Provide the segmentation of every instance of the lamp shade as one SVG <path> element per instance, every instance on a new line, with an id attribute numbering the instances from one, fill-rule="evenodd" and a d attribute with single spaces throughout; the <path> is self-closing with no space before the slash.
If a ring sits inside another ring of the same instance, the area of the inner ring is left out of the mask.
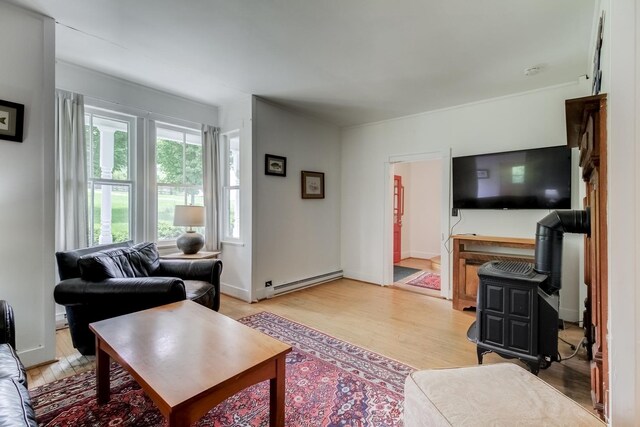
<path id="1" fill-rule="evenodd" d="M 180 205 L 176 205 L 174 215 L 174 226 L 183 226 L 196 227 L 205 225 L 205 210 L 204 206 Z"/>

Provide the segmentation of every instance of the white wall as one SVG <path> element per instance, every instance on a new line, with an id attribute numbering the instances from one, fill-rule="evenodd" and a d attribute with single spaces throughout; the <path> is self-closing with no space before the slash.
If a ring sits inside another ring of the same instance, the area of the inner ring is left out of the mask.
<path id="1" fill-rule="evenodd" d="M 640 262 L 640 174 L 638 168 L 640 160 L 640 8 L 636 0 L 616 0 L 615 2 L 602 1 L 602 8 L 607 11 L 603 56 L 603 92 L 608 92 L 608 163 L 609 183 L 608 187 L 609 275 L 609 332 L 608 336 L 610 379 L 610 424 L 616 426 L 637 426 L 640 419 Z"/>
<path id="2" fill-rule="evenodd" d="M 252 164 L 253 148 L 252 137 L 252 97 L 248 95 L 234 103 L 222 106 L 220 110 L 220 121 L 221 133 L 239 130 L 240 144 L 241 193 L 240 208 L 240 220 L 241 242 L 223 242 L 221 258 L 223 262 L 223 272 L 221 278 L 221 292 L 243 300 L 247 302 L 254 300 L 251 283 L 252 271 L 252 184 L 253 175 Z"/>
<path id="3" fill-rule="evenodd" d="M 435 159 L 410 163 L 411 185 L 407 194 L 411 208 L 408 212 L 408 216 L 411 226 L 411 234 L 410 257 L 428 259 L 440 255 L 440 242 L 442 194 L 442 160 Z"/>
<path id="4" fill-rule="evenodd" d="M 161 121 L 163 117 L 183 120 L 191 123 L 218 126 L 218 107 L 211 105 L 207 105 L 121 79 L 96 71 L 61 61 L 56 61 L 56 88 L 79 93 L 91 98 L 119 105 L 126 112 L 133 109 L 132 113 L 138 115 L 142 112 L 154 113 L 152 118 Z"/>
<path id="5" fill-rule="evenodd" d="M 271 280 L 274 286 L 307 279 L 341 270 L 340 243 L 340 140 L 338 127 L 299 114 L 256 97 L 253 114 L 254 137 L 253 224 L 253 285 L 258 299 L 267 294 L 264 286 L 265 282 Z M 325 172 L 325 199 L 301 199 L 301 170 Z M 287 157 L 287 177 L 268 176 L 264 174 L 264 157 L 266 153 Z"/>
<path id="6" fill-rule="evenodd" d="M 453 156 L 522 149 L 566 144 L 564 105 L 566 99 L 584 96 L 587 92 L 586 86 L 575 83 L 402 118 L 344 129 L 342 136 L 342 264 L 346 277 L 382 284 L 385 260 L 383 253 L 383 228 L 385 181 L 385 164 L 391 157 L 423 153 L 452 151 Z M 541 210 L 491 211 L 464 211 L 462 221 L 452 232 L 534 238 L 536 222 L 549 212 Z M 576 245 L 581 241 L 580 237 L 567 237 L 565 245 L 564 286 L 561 296 L 561 316 L 568 320 L 578 320 L 578 261 Z M 445 194 L 442 203 L 449 204 L 449 198 Z M 579 201 L 574 197 L 574 206 L 580 207 Z M 452 224 L 460 218 L 451 218 Z"/>
<path id="7" fill-rule="evenodd" d="M 0 298 L 7 300 L 15 308 L 17 349 L 24 364 L 28 366 L 53 360 L 55 356 L 55 335 L 53 289 L 55 284 L 54 259 L 54 72 L 55 39 L 53 20 L 0 2 L 0 38 L 3 46 L 0 64 L 0 97 L 4 100 L 25 104 L 24 143 L 0 140 L 0 230 L 2 234 L 0 241 Z"/>

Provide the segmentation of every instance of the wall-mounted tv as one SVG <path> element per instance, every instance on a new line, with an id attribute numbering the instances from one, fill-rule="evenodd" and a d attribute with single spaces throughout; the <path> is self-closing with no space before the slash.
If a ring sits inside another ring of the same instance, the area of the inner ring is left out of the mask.
<path id="1" fill-rule="evenodd" d="M 453 184 L 453 207 L 460 209 L 571 209 L 571 150 L 565 146 L 552 147 L 460 157 L 454 157 L 452 166 Z"/>

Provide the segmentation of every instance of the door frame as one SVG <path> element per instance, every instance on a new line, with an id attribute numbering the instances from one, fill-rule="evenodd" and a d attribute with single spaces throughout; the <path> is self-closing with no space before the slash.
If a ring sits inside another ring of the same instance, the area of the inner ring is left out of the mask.
<path id="1" fill-rule="evenodd" d="M 393 186 L 394 164 L 403 163 L 409 163 L 427 160 L 441 160 L 442 164 L 441 195 L 441 222 L 440 226 L 441 232 L 440 248 L 441 262 L 441 289 L 440 293 L 442 297 L 448 299 L 452 299 L 451 274 L 451 264 L 450 255 L 447 246 L 449 240 L 451 195 L 450 191 L 451 163 L 451 148 L 439 151 L 390 156 L 384 165 L 384 181 L 383 230 L 383 286 L 387 286 L 393 283 Z"/>

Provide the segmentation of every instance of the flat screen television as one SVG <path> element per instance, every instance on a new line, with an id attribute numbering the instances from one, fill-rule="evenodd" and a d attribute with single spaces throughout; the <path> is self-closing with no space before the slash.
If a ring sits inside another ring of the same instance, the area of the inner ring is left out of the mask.
<path id="1" fill-rule="evenodd" d="M 453 207 L 459 209 L 571 209 L 571 150 L 565 146 L 553 147 L 459 157 L 454 157 L 452 164 L 453 186 Z"/>

